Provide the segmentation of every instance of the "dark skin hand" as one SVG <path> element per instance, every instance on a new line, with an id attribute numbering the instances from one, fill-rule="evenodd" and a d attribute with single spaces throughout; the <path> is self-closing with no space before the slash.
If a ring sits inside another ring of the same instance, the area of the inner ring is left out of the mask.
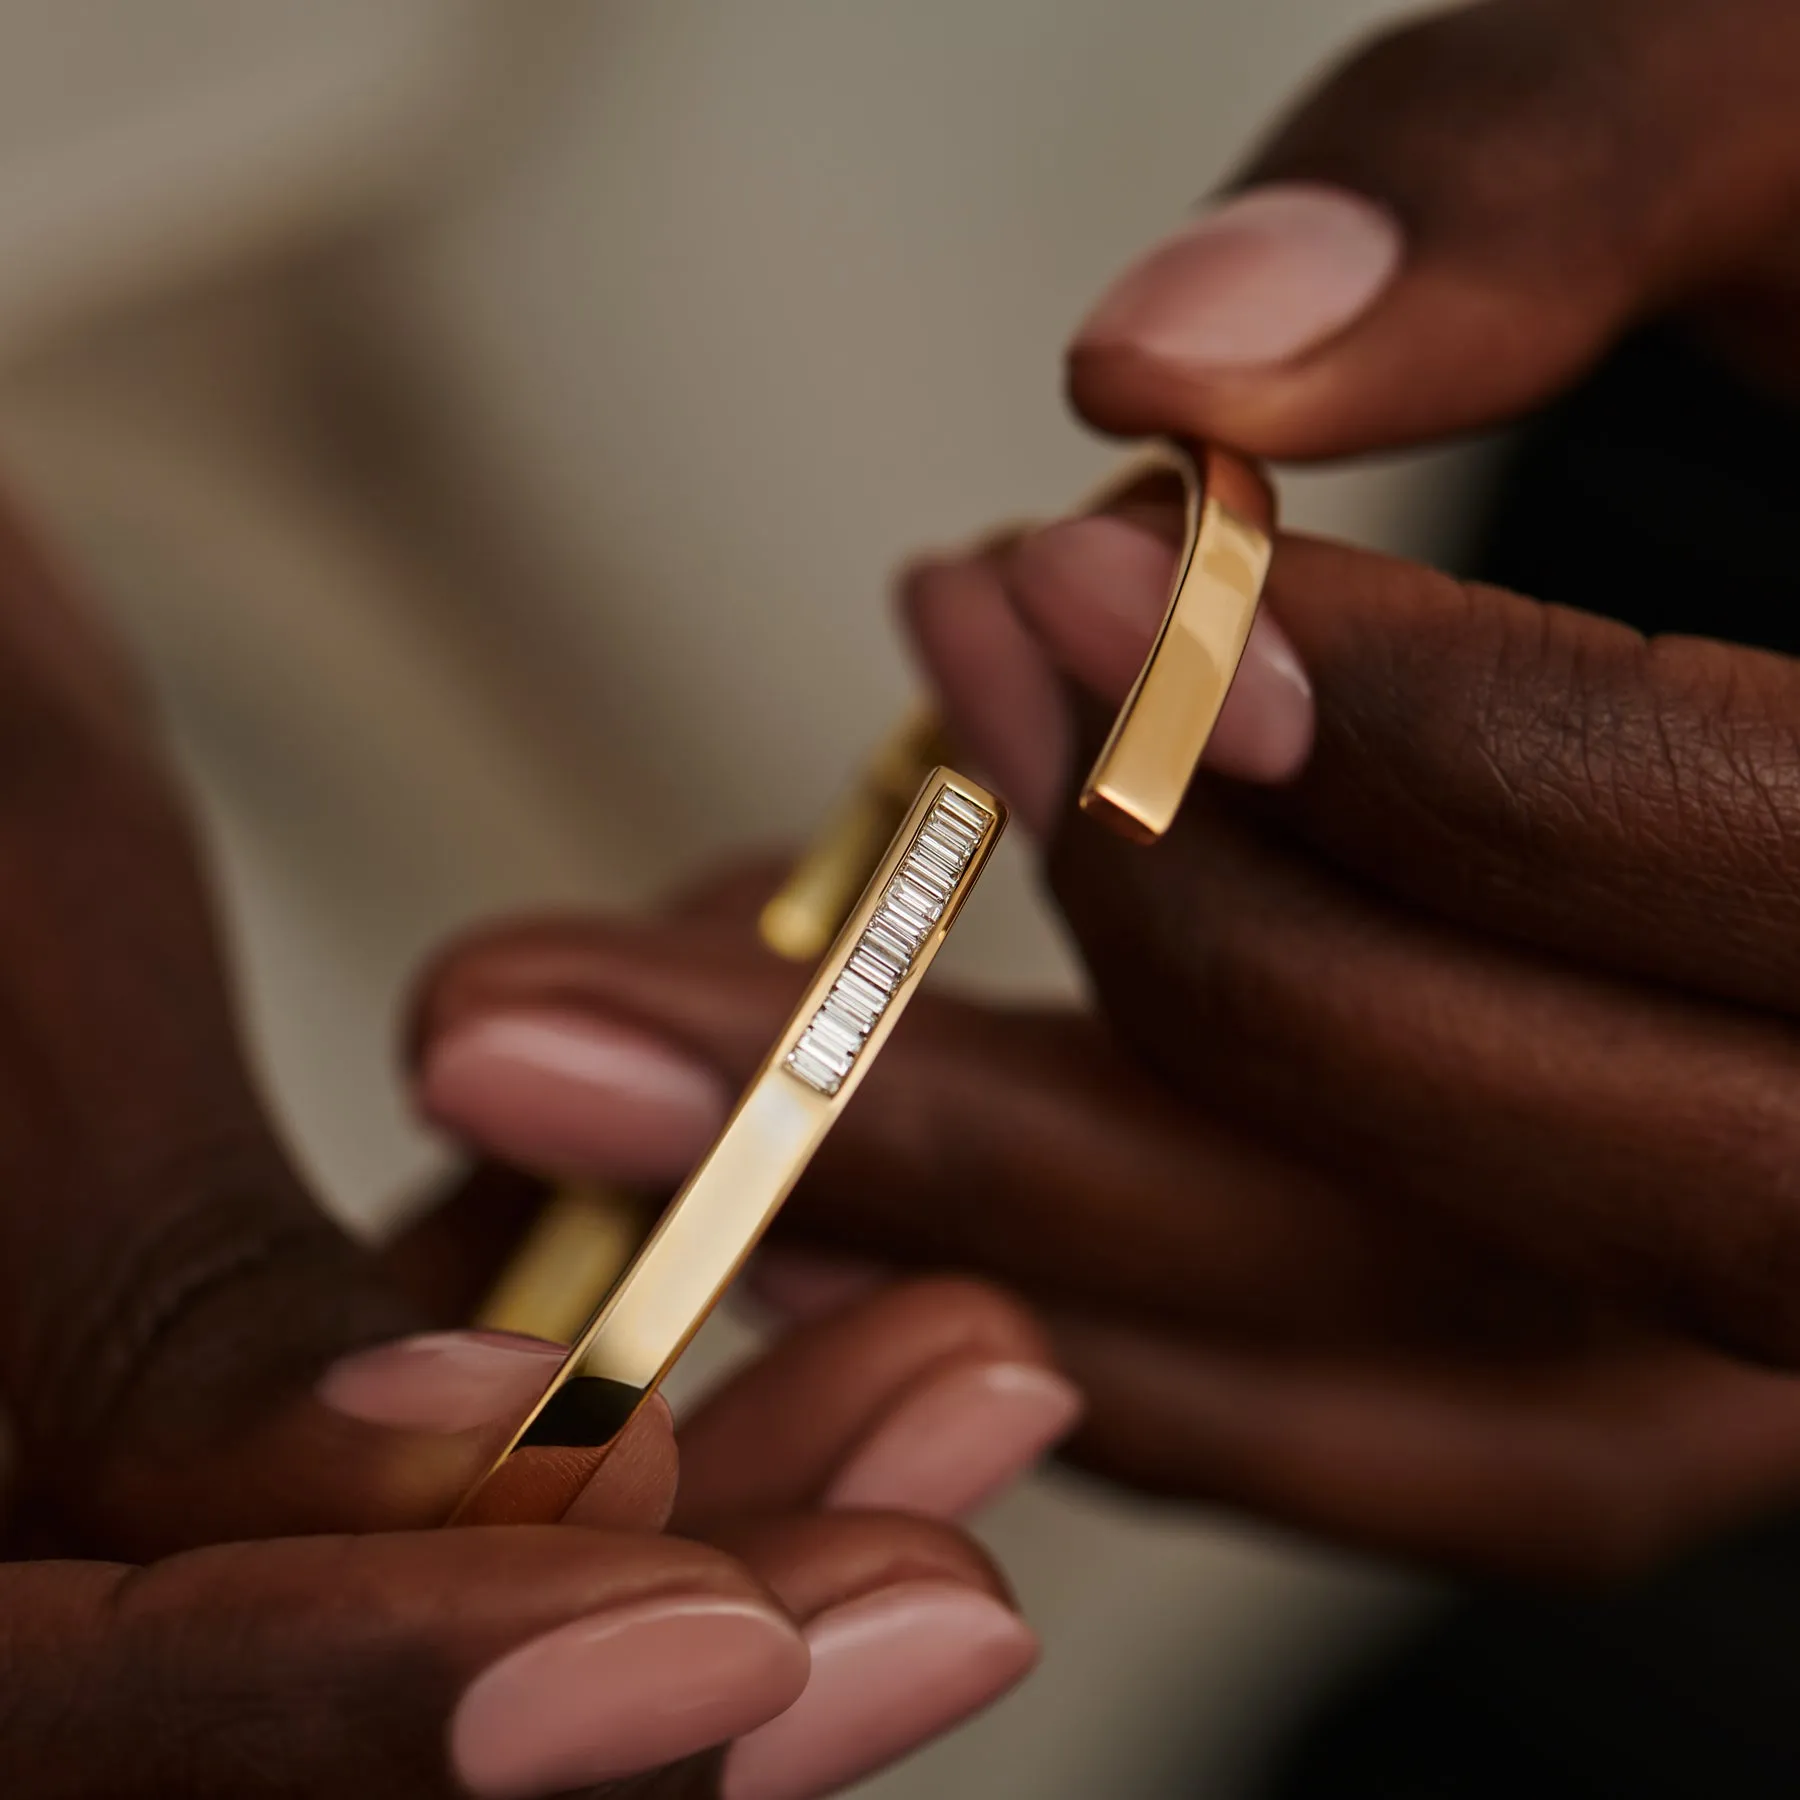
<path id="1" fill-rule="evenodd" d="M 507 1380 L 472 1384 L 443 1353 L 494 1346 L 442 1334 L 396 1356 L 395 1341 L 467 1318 L 524 1203 L 518 1183 L 488 1171 L 381 1258 L 330 1224 L 293 1169 L 247 1076 L 191 835 L 131 679 L 22 531 L 0 524 L 0 1085 L 0 1385 L 11 1430 L 0 1567 L 0 1790 L 14 1798 L 376 1795 L 391 1800 L 574 1790 L 692 1797 L 790 1792 L 808 1746 L 762 1744 L 749 1762 L 726 1746 L 799 1699 L 808 1682 L 806 1632 L 836 1609 L 911 1596 L 991 1621 L 985 1690 L 862 1747 L 881 1762 L 1009 1684 L 998 1668 L 1021 1642 L 998 1575 L 968 1538 L 935 1519 L 825 1505 L 840 1470 L 920 1382 L 969 1365 L 1042 1366 L 1043 1338 L 1013 1304 L 975 1283 L 929 1282 L 894 1290 L 786 1340 L 701 1408 L 675 1442 L 666 1408 L 650 1407 L 557 1524 L 434 1529 L 555 1364 L 553 1351 L 512 1343 Z M 629 1742 L 608 1740 L 602 1667 L 564 1658 L 562 1715 L 517 1722 L 517 1699 L 482 1683 L 520 1647 L 641 1630 L 672 1615 L 683 1634 L 669 1682 L 691 1663 L 706 1680 L 701 1696 L 634 1687 Z"/>
<path id="2" fill-rule="evenodd" d="M 1200 782 L 1171 837 L 1151 851 L 1116 842 L 1072 809 L 1072 786 L 1147 648 L 1171 570 L 1169 513 L 1141 505 L 918 566 L 903 594 L 909 623 L 962 741 L 1039 829 L 1047 882 L 1093 980 L 1094 1014 L 994 1009 L 934 994 L 910 1015 L 787 1218 L 789 1240 L 890 1266 L 965 1267 L 1003 1278 L 1041 1303 L 1090 1407 L 1073 1456 L 1139 1488 L 1246 1508 L 1344 1539 L 1454 1563 L 1560 1577 L 1626 1572 L 1800 1494 L 1800 962 L 1800 669 L 1783 657 L 1694 638 L 1645 639 L 1615 624 L 1341 546 L 1285 537 L 1264 606 L 1311 691 L 1284 758 L 1227 756 Z M 1554 395 L 1639 321 L 1679 315 L 1740 369 L 1786 385 L 1800 332 L 1800 13 L 1784 0 L 1498 0 L 1404 28 L 1333 73 L 1240 180 L 1321 185 L 1392 236 L 1391 267 L 1364 254 L 1357 308 L 1308 341 L 1255 361 L 1169 323 L 1264 299 L 1278 313 L 1289 250 L 1159 248 L 1127 275 L 1074 342 L 1069 383 L 1079 411 L 1107 431 L 1216 436 L 1260 455 L 1325 456 L 1429 440 L 1510 417 Z M 424 1042 L 525 1005 L 626 1024 L 735 1080 L 753 1064 L 796 986 L 738 927 L 557 922 L 501 930 L 452 954 L 427 990 Z M 768 1283 L 815 1312 L 858 1286 L 789 1262 Z M 446 1123 L 530 1159 L 506 1117 L 467 1098 Z M 604 1171 L 615 1153 L 597 1126 L 581 1160 Z"/>

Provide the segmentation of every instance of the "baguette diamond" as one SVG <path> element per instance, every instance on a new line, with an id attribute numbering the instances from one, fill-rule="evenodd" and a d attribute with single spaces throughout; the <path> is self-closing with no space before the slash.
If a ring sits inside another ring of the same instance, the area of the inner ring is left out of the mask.
<path id="1" fill-rule="evenodd" d="M 996 823 L 993 814 L 961 794 L 947 788 L 939 794 L 881 896 L 868 923 L 825 998 L 784 1060 L 788 1071 L 827 1098 L 837 1093 L 924 944 L 931 937 L 976 853 Z"/>

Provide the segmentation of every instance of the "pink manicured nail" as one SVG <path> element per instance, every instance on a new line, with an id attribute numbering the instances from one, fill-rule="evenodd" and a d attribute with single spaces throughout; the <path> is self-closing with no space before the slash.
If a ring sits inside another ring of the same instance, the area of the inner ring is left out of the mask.
<path id="1" fill-rule="evenodd" d="M 420 1334 L 354 1354 L 329 1367 L 315 1389 L 324 1405 L 360 1421 L 395 1429 L 426 1432 L 456 1432 L 486 1425 L 532 1405 L 566 1352 L 558 1345 L 503 1333 L 457 1331 Z"/>
<path id="2" fill-rule="evenodd" d="M 1145 526 L 1125 518 L 1100 515 L 1056 522 L 1021 542 L 1011 562 L 1012 594 L 1021 614 L 1062 668 L 1111 706 L 1121 703 L 1134 681 L 1167 606 L 1176 558 L 1170 545 Z M 1296 653 L 1265 605 L 1259 614 L 1206 754 L 1207 767 L 1242 780 L 1273 784 L 1293 778 L 1303 767 L 1313 742 L 1315 711 L 1311 686 Z"/>
<path id="3" fill-rule="evenodd" d="M 919 659 L 938 695 L 953 735 L 1011 805 L 1024 828 L 1040 838 L 1048 832 L 1060 807 L 1073 733 L 1054 669 L 1014 609 L 997 572 L 985 562 L 953 561 L 924 565 L 908 581 L 902 595 L 903 613 Z"/>
<path id="4" fill-rule="evenodd" d="M 813 1667 L 804 1695 L 786 1713 L 740 1740 L 727 1755 L 721 1786 L 724 1800 L 813 1800 L 873 1771 L 986 1706 L 1022 1679 L 1037 1659 L 1037 1639 L 1017 1616 L 989 1596 L 947 1583 L 922 1582 L 890 1588 L 821 1613 L 806 1629 Z"/>
<path id="5" fill-rule="evenodd" d="M 1276 183 L 1235 196 L 1154 247 L 1121 276 L 1082 326 L 1075 341 L 1078 351 L 1123 348 L 1172 365 L 1201 369 L 1251 368 L 1289 361 L 1347 326 L 1376 300 L 1398 269 L 1405 251 L 1402 230 L 1388 210 L 1353 192 L 1319 184 Z"/>
<path id="6" fill-rule="evenodd" d="M 808 1251 L 775 1248 L 758 1251 L 744 1270 L 743 1285 L 749 1295 L 788 1322 L 798 1324 L 836 1313 L 894 1280 L 894 1272 L 875 1262 Z"/>
<path id="7" fill-rule="evenodd" d="M 1054 1371 L 1031 1363 L 998 1363 L 962 1367 L 928 1379 L 906 1394 L 849 1458 L 825 1498 L 829 1507 L 904 1511 L 942 1518 L 957 1518 L 991 1498 L 1020 1477 L 1075 1425 L 1084 1405 L 1078 1389 Z"/>
<path id="8" fill-rule="evenodd" d="M 657 1181 L 679 1177 L 705 1149 L 726 1115 L 732 1097 L 718 1073 L 648 1034 L 592 1016 L 544 1009 L 494 1014 L 458 1026 L 432 1048 L 419 1081 L 419 1105 L 430 1119 L 508 1159 L 544 1173 L 603 1175 L 625 1181 Z"/>
<path id="9" fill-rule="evenodd" d="M 1259 612 L 1205 754 L 1206 767 L 1251 783 L 1277 784 L 1291 780 L 1304 768 L 1313 744 L 1316 712 L 1311 685 L 1289 639 L 1265 607 Z"/>
<path id="10" fill-rule="evenodd" d="M 784 1617 L 751 1602 L 694 1596 L 649 1600 L 578 1621 L 530 1642 L 484 1671 L 464 1693 L 451 1721 L 450 1748 L 457 1775 L 473 1793 L 496 1800 L 560 1793 L 643 1771 L 694 1754 L 765 1723 L 792 1706 L 807 1686 L 808 1654 L 804 1639 Z"/>

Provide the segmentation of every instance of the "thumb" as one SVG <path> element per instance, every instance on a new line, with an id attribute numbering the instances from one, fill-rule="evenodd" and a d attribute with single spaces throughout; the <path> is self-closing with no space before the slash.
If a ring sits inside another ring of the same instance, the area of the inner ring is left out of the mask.
<path id="1" fill-rule="evenodd" d="M 567 1793 L 696 1757 L 784 1712 L 806 1687 L 809 1652 L 794 1623 L 750 1573 L 718 1551 L 681 1541 L 549 1527 L 290 1540 L 208 1548 L 139 1568 L 93 1563 L 24 1563 L 0 1571 L 0 1679 L 6 1695 L 6 1729 L 0 1733 L 0 1791 L 19 1800 L 75 1795 L 220 1797 L 378 1794 L 385 1800 L 463 1800 Z M 716 1757 L 632 1794 L 716 1795 Z"/>
<path id="2" fill-rule="evenodd" d="M 1110 432 L 1200 435 L 1276 458 L 1333 456 L 1428 440 L 1509 419 L 1555 395 L 1640 319 L 1730 294 L 1735 318 L 1763 329 L 1800 311 L 1800 9 L 1773 0 L 1490 0 L 1387 34 L 1328 77 L 1253 160 L 1225 201 L 1129 267 L 1079 330 L 1068 359 L 1072 399 L 1087 419 Z"/>

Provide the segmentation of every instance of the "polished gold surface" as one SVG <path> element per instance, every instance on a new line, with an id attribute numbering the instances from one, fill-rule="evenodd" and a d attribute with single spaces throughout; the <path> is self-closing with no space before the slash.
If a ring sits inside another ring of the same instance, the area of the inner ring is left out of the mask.
<path id="1" fill-rule="evenodd" d="M 519 1333 L 566 1344 L 574 1338 L 626 1264 L 646 1231 L 645 1208 L 635 1197 L 612 1188 L 571 1183 L 556 1190 L 484 1302 L 474 1322 L 478 1328 Z"/>
<path id="2" fill-rule="evenodd" d="M 1274 500 L 1268 483 L 1252 464 L 1224 450 L 1171 445 L 1159 454 L 1181 479 L 1185 501 L 1184 539 L 1168 608 L 1154 644 L 1084 785 L 1080 799 L 1082 809 L 1134 843 L 1153 843 L 1167 831 L 1181 806 L 1236 673 L 1256 614 L 1272 551 Z M 1141 464 L 1129 479 L 1143 479 Z"/>
<path id="3" fill-rule="evenodd" d="M 1099 512 L 1142 488 L 1147 494 L 1172 477 L 1182 485 L 1186 508 L 1183 548 L 1167 614 L 1143 669 L 1081 794 L 1082 808 L 1134 842 L 1152 842 L 1169 827 L 1181 803 L 1231 684 L 1255 615 L 1270 552 L 1275 503 L 1265 479 L 1250 463 L 1227 452 L 1167 445 L 1139 454 L 1074 509 Z M 941 722 L 927 703 L 917 702 L 890 733 L 759 916 L 759 934 L 772 951 L 794 961 L 811 961 L 825 953 L 866 884 L 926 773 L 949 754 Z M 486 1325 L 566 1342 L 609 1289 L 640 1239 L 642 1208 L 631 1197 L 607 1188 L 562 1189 L 508 1267 L 480 1319 Z M 999 553 L 1031 527 L 1020 522 L 988 533 L 976 550 Z"/>
<path id="4" fill-rule="evenodd" d="M 488 1475 L 522 1449 L 604 1445 L 615 1437 L 668 1371 L 749 1255 L 857 1087 L 915 991 L 1004 828 L 1004 807 L 997 798 L 961 776 L 939 768 L 928 777 L 793 1013 L 723 1129 L 600 1309 L 581 1332 L 545 1394 Z"/>
<path id="5" fill-rule="evenodd" d="M 866 762 L 858 778 L 758 917 L 759 936 L 772 951 L 792 961 L 815 962 L 829 948 L 870 879 L 926 776 L 945 756 L 943 732 L 935 713 L 921 702 L 906 715 Z M 606 1295 L 643 1238 L 645 1208 L 635 1197 L 610 1187 L 583 1184 L 560 1187 L 506 1267 L 475 1322 L 481 1326 L 568 1343 Z"/>

